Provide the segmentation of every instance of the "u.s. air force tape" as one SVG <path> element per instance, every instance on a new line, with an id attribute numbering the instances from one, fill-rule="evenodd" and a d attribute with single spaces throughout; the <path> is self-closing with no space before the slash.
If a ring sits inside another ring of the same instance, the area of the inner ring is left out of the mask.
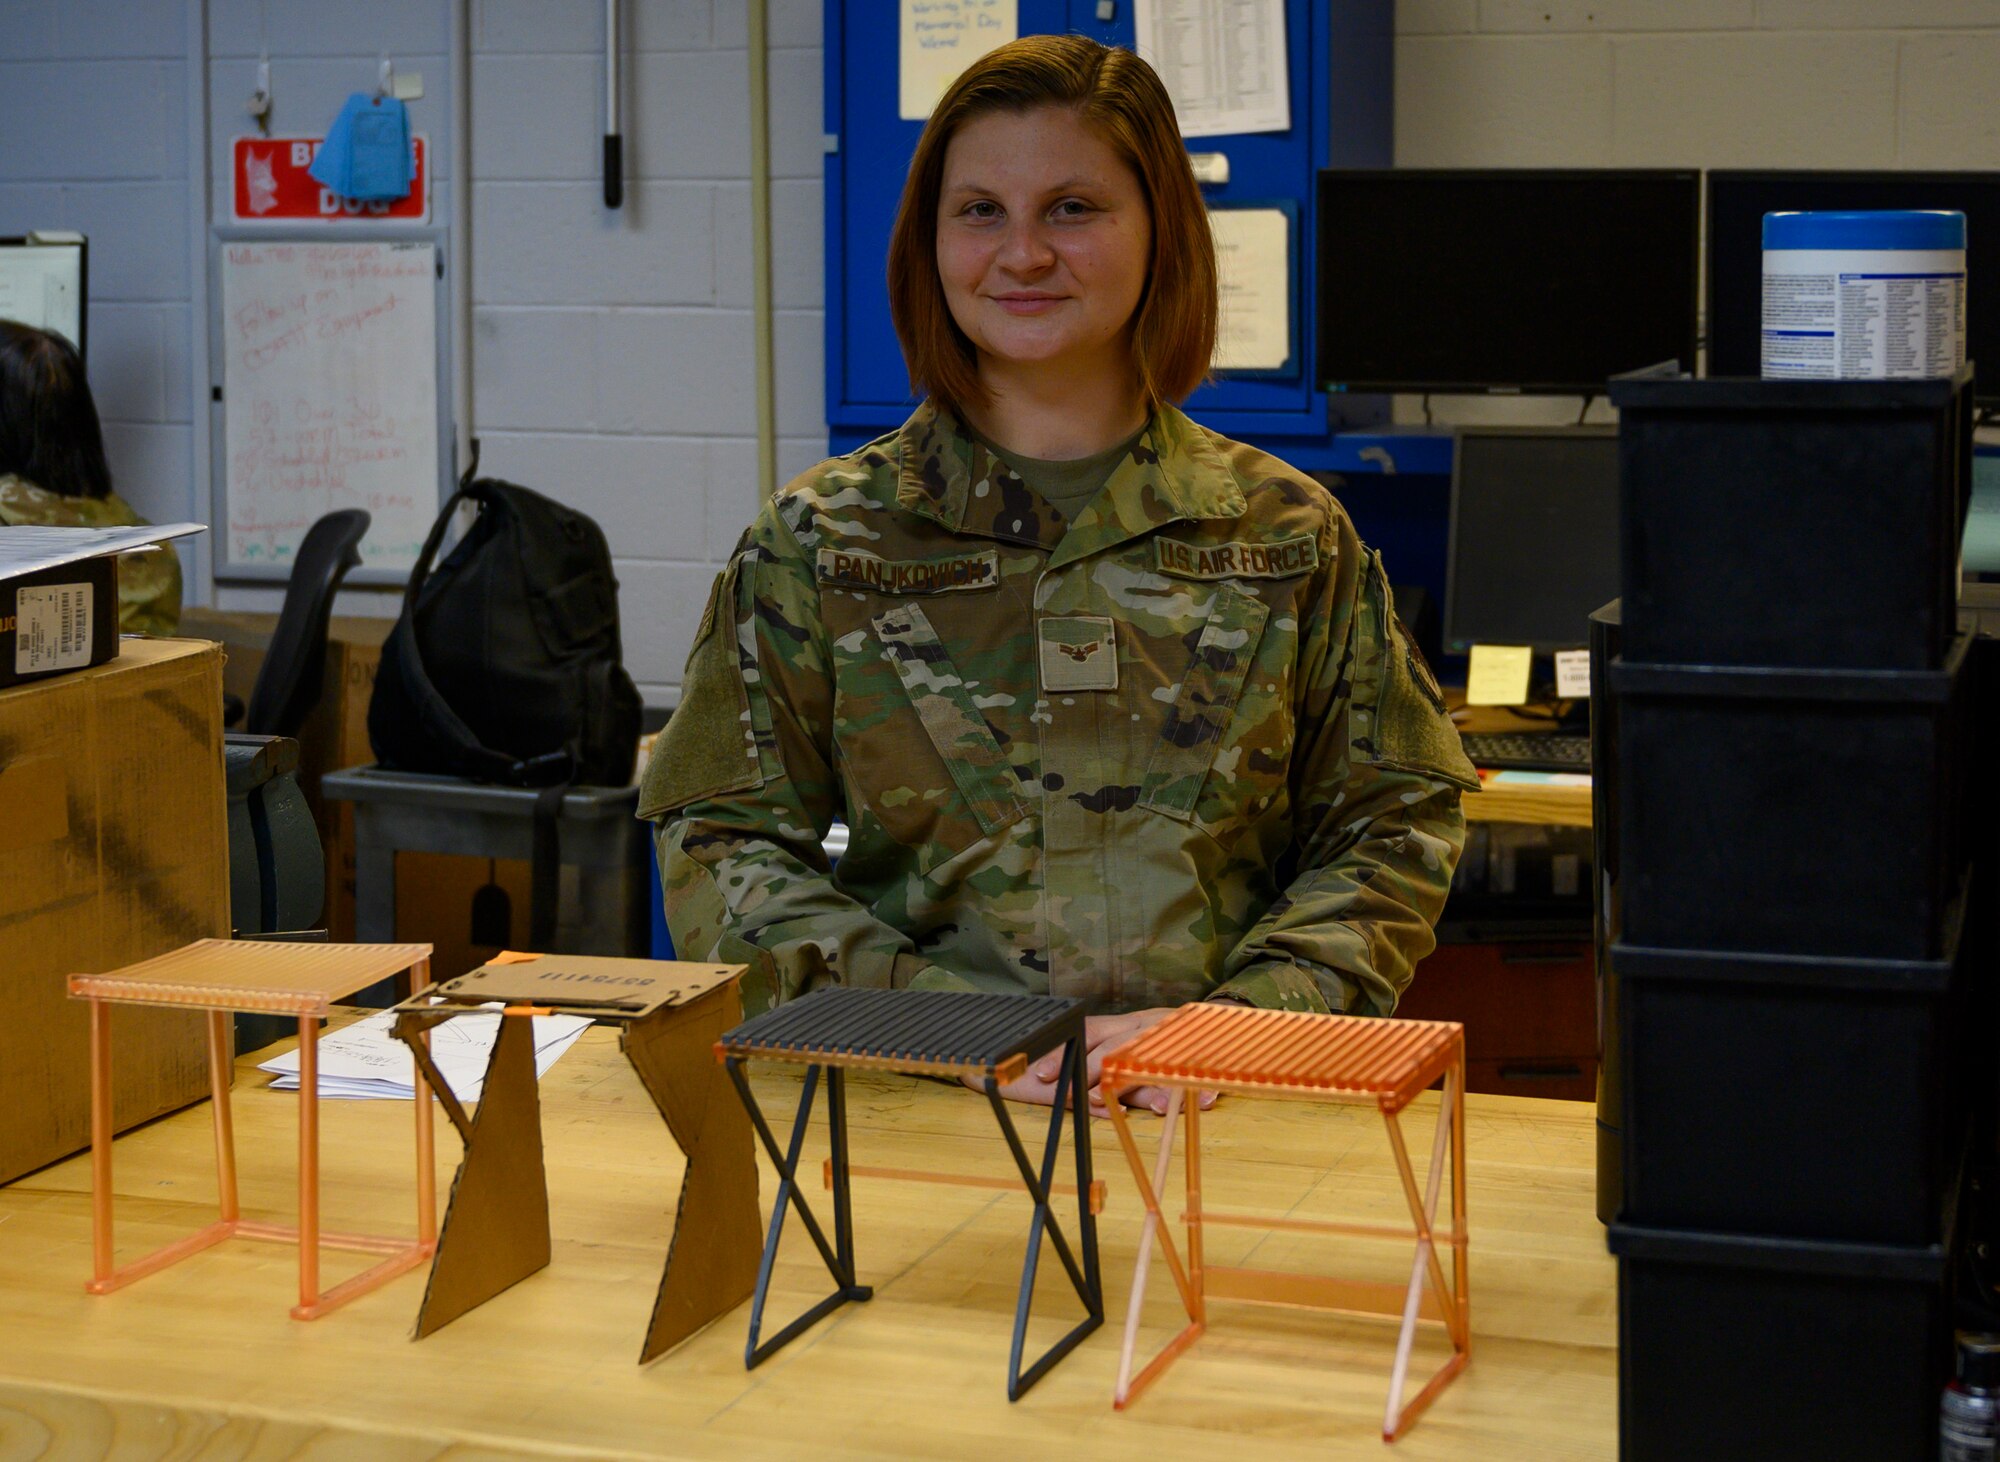
<path id="1" fill-rule="evenodd" d="M 1206 544 L 1189 543 L 1163 537 L 1155 538 L 1156 570 L 1170 576 L 1197 579 L 1290 577 L 1316 568 L 1318 561 L 1314 536 L 1303 535 L 1273 542 L 1236 541 Z"/>
<path id="2" fill-rule="evenodd" d="M 855 551 L 822 547 L 816 554 L 816 575 L 821 586 L 850 588 L 890 594 L 922 594 L 995 588 L 999 582 L 997 551 L 990 550 L 974 554 L 930 560 L 889 560 Z"/>

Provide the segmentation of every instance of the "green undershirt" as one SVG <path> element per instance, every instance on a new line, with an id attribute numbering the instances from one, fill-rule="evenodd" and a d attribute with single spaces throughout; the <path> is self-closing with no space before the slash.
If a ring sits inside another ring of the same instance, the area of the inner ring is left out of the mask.
<path id="1" fill-rule="evenodd" d="M 984 444 L 1067 523 L 1073 522 L 1104 485 L 1113 471 L 1144 434 L 1144 426 L 1130 438 L 1100 453 L 1073 460 L 1051 460 L 1026 457 L 989 443 Z"/>

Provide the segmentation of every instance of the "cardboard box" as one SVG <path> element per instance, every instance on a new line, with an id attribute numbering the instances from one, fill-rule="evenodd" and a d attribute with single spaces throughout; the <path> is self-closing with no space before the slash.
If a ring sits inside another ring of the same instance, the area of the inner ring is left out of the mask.
<path id="1" fill-rule="evenodd" d="M 378 618 L 336 617 L 329 622 L 329 639 L 320 700 L 300 729 L 299 781 L 320 831 L 327 871 L 327 898 L 322 918 L 333 941 L 354 940 L 355 858 L 351 804 L 323 802 L 319 782 L 326 772 L 373 762 L 367 731 L 367 714 L 382 646 L 396 621 Z M 276 614 L 189 608 L 182 613 L 181 634 L 217 640 L 225 649 L 224 689 L 247 704 L 277 622 Z"/>
<path id="2" fill-rule="evenodd" d="M 121 640 L 121 654 L 101 666 L 0 691 L 0 985 L 7 1013 L 0 1025 L 0 1183 L 83 1149 L 89 1142 L 87 1006 L 66 996 L 67 975 L 105 971 L 170 951 L 195 939 L 230 935 L 224 775 L 221 756 L 222 654 L 212 643 L 137 638 Z M 112 1012 L 114 1114 L 121 1130 L 198 1100 L 207 1093 L 205 1030 L 201 1013 L 123 1007 Z"/>

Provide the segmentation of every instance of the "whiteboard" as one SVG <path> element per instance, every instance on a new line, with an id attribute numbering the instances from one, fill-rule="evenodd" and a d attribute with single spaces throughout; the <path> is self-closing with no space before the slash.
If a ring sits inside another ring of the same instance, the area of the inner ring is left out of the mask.
<path id="1" fill-rule="evenodd" d="M 438 511 L 442 465 L 440 456 L 436 245 L 428 241 L 230 243 L 221 249 L 221 331 L 225 530 L 218 573 L 286 570 L 311 524 L 328 511 L 358 506 L 372 514 L 359 570 L 407 574 Z"/>

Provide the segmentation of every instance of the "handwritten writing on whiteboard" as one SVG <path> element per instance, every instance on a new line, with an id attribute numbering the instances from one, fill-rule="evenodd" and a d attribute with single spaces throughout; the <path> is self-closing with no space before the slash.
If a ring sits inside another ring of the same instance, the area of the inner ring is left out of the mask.
<path id="1" fill-rule="evenodd" d="M 435 246 L 417 243 L 233 243 L 224 248 L 222 334 L 229 564 L 282 567 L 290 562 L 310 525 L 328 511 L 356 506 L 371 513 L 371 527 L 361 546 L 364 568 L 409 569 L 438 509 Z"/>

